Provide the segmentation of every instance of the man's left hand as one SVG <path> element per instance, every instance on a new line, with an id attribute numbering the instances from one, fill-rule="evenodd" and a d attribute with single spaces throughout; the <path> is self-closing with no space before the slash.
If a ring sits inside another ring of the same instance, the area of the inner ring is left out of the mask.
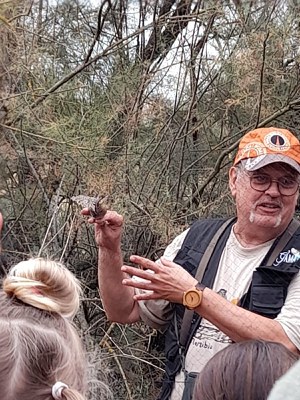
<path id="1" fill-rule="evenodd" d="M 148 259 L 134 255 L 130 257 L 130 261 L 140 266 L 141 268 L 132 267 L 124 265 L 121 269 L 131 276 L 137 277 L 142 279 L 127 278 L 122 281 L 122 284 L 147 291 L 144 293 L 135 294 L 133 299 L 137 300 L 164 299 L 176 303 L 182 303 L 183 293 L 197 284 L 197 280 L 193 277 L 179 265 L 164 258 L 160 258 L 159 262 L 154 262 Z"/>

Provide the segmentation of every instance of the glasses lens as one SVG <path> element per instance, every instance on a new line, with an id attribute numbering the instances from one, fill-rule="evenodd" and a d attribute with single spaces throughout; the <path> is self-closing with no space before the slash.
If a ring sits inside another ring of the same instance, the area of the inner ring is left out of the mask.
<path id="1" fill-rule="evenodd" d="M 252 175 L 254 176 L 250 176 L 250 180 L 251 186 L 252 188 L 258 191 L 263 191 L 267 190 L 270 186 L 272 181 L 271 180 L 270 176 L 266 175 Z"/>
<path id="2" fill-rule="evenodd" d="M 272 179 L 270 176 L 266 175 L 253 175 L 250 177 L 250 181 L 251 187 L 255 190 L 260 191 L 262 192 L 268 190 L 271 185 L 273 181 L 277 183 L 279 192 L 283 195 L 289 196 L 293 195 L 297 192 L 299 185 L 297 181 L 291 178 L 287 177 L 282 177 L 277 180 Z"/>
<path id="3" fill-rule="evenodd" d="M 286 195 L 292 195 L 296 193 L 298 189 L 299 185 L 297 181 L 291 178 L 287 177 L 283 177 L 278 179 L 278 182 L 281 194 Z"/>

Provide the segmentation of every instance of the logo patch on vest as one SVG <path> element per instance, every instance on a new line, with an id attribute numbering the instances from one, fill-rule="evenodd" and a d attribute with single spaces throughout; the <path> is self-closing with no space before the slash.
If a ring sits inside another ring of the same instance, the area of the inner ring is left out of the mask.
<path id="1" fill-rule="evenodd" d="M 276 259 L 273 264 L 276 268 L 278 266 L 282 263 L 286 263 L 291 264 L 295 263 L 300 260 L 300 251 L 294 248 L 292 248 L 287 251 L 283 252 L 280 253 Z"/>

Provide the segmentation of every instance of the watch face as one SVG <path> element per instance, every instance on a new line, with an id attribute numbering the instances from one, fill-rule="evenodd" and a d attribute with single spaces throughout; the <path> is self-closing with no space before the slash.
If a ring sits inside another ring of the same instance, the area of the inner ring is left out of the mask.
<path id="1" fill-rule="evenodd" d="M 191 289 L 184 293 L 183 301 L 183 305 L 187 306 L 189 308 L 194 308 L 200 305 L 202 297 L 202 292 L 196 289 Z"/>

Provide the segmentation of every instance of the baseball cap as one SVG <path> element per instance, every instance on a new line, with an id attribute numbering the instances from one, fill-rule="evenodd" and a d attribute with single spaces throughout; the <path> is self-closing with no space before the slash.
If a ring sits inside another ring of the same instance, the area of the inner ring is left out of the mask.
<path id="1" fill-rule="evenodd" d="M 300 174 L 300 141 L 289 131 L 290 130 L 272 127 L 265 128 L 259 128 L 251 131 L 244 135 L 240 141 L 238 151 L 234 161 L 233 166 L 237 165 L 240 161 L 245 160 L 244 164 L 244 168 L 249 171 L 253 171 L 272 163 L 279 162 L 285 163 L 291 166 Z"/>

